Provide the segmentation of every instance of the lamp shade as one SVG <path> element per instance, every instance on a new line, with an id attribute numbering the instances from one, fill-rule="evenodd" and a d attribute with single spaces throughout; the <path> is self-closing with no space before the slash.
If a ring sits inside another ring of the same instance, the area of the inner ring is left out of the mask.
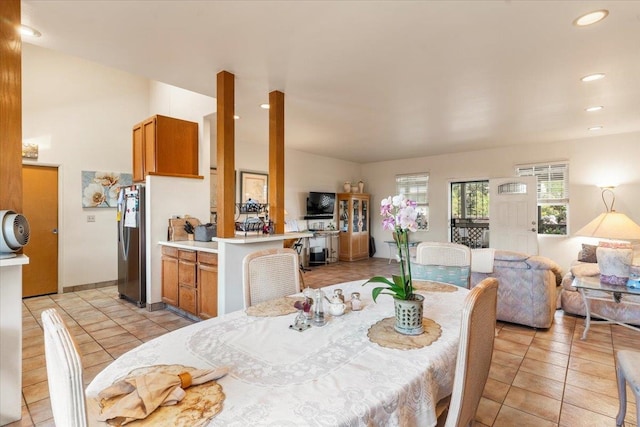
<path id="1" fill-rule="evenodd" d="M 601 214 L 574 234 L 578 236 L 602 238 L 616 240 L 640 240 L 640 226 L 624 214 L 612 211 Z"/>

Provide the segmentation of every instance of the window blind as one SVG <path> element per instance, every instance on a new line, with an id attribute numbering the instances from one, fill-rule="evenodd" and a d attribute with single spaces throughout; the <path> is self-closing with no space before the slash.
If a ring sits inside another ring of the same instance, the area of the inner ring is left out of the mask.
<path id="1" fill-rule="evenodd" d="M 537 180 L 537 193 L 538 203 L 569 203 L 568 163 L 553 163 L 551 164 L 542 164 L 520 165 L 516 167 L 516 174 L 519 176 L 536 176 Z"/>

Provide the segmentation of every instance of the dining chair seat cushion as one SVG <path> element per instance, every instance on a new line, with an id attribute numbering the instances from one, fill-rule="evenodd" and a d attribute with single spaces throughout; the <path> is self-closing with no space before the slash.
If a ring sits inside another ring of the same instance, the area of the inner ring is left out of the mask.
<path id="1" fill-rule="evenodd" d="M 412 278 L 422 280 L 431 280 L 446 283 L 467 288 L 468 284 L 468 280 L 470 273 L 469 267 L 463 266 L 454 266 L 432 265 L 417 264 L 412 262 L 411 267 Z"/>

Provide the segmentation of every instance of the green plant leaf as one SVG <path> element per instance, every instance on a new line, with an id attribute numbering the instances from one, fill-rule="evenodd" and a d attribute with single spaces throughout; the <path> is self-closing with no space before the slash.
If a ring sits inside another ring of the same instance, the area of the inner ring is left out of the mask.
<path id="1" fill-rule="evenodd" d="M 390 286 L 394 284 L 394 283 L 389 280 L 388 278 L 380 276 L 375 276 L 371 278 L 366 282 L 361 286 L 363 286 L 370 282 L 375 283 L 382 283 L 390 285 Z"/>

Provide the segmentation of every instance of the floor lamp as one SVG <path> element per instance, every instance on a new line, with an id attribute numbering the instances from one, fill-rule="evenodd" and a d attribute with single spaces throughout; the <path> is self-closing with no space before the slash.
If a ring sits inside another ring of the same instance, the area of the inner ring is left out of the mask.
<path id="1" fill-rule="evenodd" d="M 602 188 L 602 199 L 607 212 L 601 214 L 574 234 L 580 236 L 608 239 L 600 242 L 596 251 L 596 256 L 601 277 L 600 282 L 618 285 L 626 285 L 628 280 L 633 259 L 633 251 L 628 240 L 640 240 L 640 226 L 624 214 L 615 211 L 613 207 L 615 200 L 615 195 L 611 188 Z M 611 205 L 607 204 L 605 197 L 608 193 L 612 196 Z"/>

